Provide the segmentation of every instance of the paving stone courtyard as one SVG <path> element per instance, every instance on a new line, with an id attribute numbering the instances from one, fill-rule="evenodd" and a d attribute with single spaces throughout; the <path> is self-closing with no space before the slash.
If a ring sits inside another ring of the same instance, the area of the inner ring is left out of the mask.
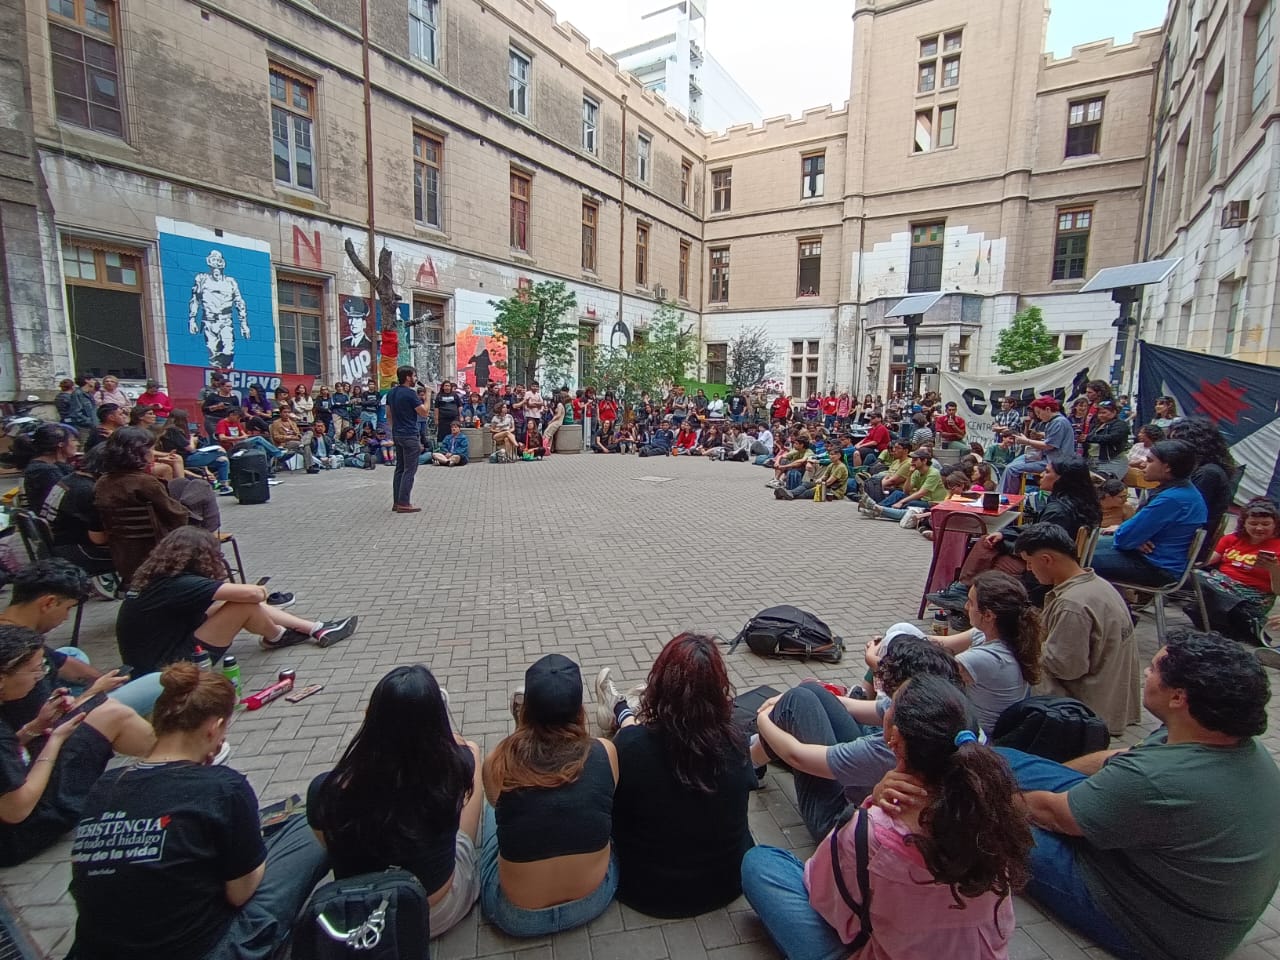
<path id="1" fill-rule="evenodd" d="M 285 476 L 268 505 L 244 506 L 222 497 L 224 529 L 237 533 L 250 579 L 272 574 L 271 588 L 298 594 L 293 613 L 320 618 L 359 613 L 361 626 L 354 637 L 328 650 L 300 648 L 268 655 L 247 642 L 236 646 L 248 691 L 268 684 L 282 666 L 296 667 L 299 685 L 324 683 L 324 690 L 297 705 L 278 700 L 259 712 L 238 714 L 229 732 L 233 766 L 248 777 L 263 803 L 304 792 L 311 777 L 329 768 L 356 729 L 375 681 L 396 664 L 425 662 L 448 688 L 455 725 L 487 751 L 512 729 L 508 698 L 532 659 L 561 651 L 580 662 L 589 689 L 600 666 L 611 665 L 626 685 L 641 679 L 664 642 L 685 629 L 709 629 L 728 639 L 760 608 L 784 601 L 811 609 L 847 639 L 851 652 L 841 666 L 768 662 L 741 649 L 727 659 L 739 691 L 767 683 L 781 690 L 809 675 L 843 680 L 862 673 L 861 642 L 887 624 L 914 617 L 931 545 L 894 524 L 863 519 L 851 504 L 777 503 L 763 485 L 771 474 L 757 467 L 692 460 L 562 454 L 543 463 L 420 469 L 415 499 L 425 510 L 416 516 L 390 513 L 391 469 Z M 659 922 L 615 904 L 589 927 L 548 939 L 515 941 L 483 923 L 478 909 L 436 944 L 435 957 L 540 960 L 746 960 L 778 957 L 744 899 L 725 910 L 687 921 Z M 43 955 L 61 959 L 71 946 L 74 908 L 67 892 L 69 841 L 32 862 L 0 873 L 0 886 Z M 814 847 L 794 807 L 789 775 L 771 770 L 764 788 L 751 798 L 751 826 L 757 842 L 785 847 L 805 858 Z M 1018 898 L 1013 960 L 1111 956 L 1051 922 L 1028 901 Z M 81 645 L 104 670 L 120 662 L 114 640 L 115 604 L 94 601 L 86 609 Z M 1280 957 L 1280 912 L 1274 903 L 1232 960 Z M 1139 626 L 1144 661 L 1155 651 L 1154 628 L 1146 617 Z M 1149 716 L 1124 739 L 1132 743 L 1154 724 Z M 1267 745 L 1280 752 L 1274 709 Z M 70 624 L 53 634 L 54 642 L 69 642 Z"/>

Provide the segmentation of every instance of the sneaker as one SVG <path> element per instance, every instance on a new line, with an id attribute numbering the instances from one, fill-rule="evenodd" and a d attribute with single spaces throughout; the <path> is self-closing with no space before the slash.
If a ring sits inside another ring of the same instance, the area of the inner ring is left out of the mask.
<path id="1" fill-rule="evenodd" d="M 510 708 L 513 719 L 518 724 L 519 724 L 524 698 L 525 691 L 523 685 L 516 688 L 512 695 L 510 703 Z"/>
<path id="2" fill-rule="evenodd" d="M 278 640 L 269 640 L 263 637 L 259 640 L 261 648 L 268 651 L 281 649 L 310 642 L 312 638 L 308 633 L 287 628 Z"/>
<path id="3" fill-rule="evenodd" d="M 229 743 L 224 740 L 218 752 L 210 762 L 211 766 L 221 766 L 227 763 L 231 755 L 231 749 Z"/>
<path id="4" fill-rule="evenodd" d="M 318 474 L 321 472 L 319 466 L 313 464 L 311 467 L 307 468 L 305 472 L 310 475 Z"/>
<path id="5" fill-rule="evenodd" d="M 216 494 L 220 496 L 233 496 L 235 493 L 234 489 L 229 485 L 223 484 L 221 485 L 217 485 L 214 489 Z"/>
<path id="6" fill-rule="evenodd" d="M 294 604 L 296 599 L 295 594 L 288 592 L 271 592 L 266 601 L 268 605 L 281 609 L 288 607 Z"/>
<path id="7" fill-rule="evenodd" d="M 334 621 L 326 621 L 313 635 L 317 645 L 322 648 L 326 648 L 350 636 L 355 632 L 358 622 L 358 617 L 353 616 Z"/>
<path id="8" fill-rule="evenodd" d="M 596 703 L 597 722 L 603 736 L 609 736 L 615 731 L 616 725 L 614 709 L 617 703 L 625 699 L 612 680 L 610 667 L 602 667 L 597 676 L 596 683 L 597 705 Z"/>
<path id="9" fill-rule="evenodd" d="M 774 489 L 782 488 L 783 484 L 782 481 L 776 480 L 767 481 L 765 485 L 767 488 Z"/>
<path id="10" fill-rule="evenodd" d="M 968 587 L 958 581 L 943 590 L 927 594 L 926 598 L 929 603 L 944 609 L 950 609 L 963 610 L 968 598 Z"/>
<path id="11" fill-rule="evenodd" d="M 273 477 L 269 477 L 266 481 L 268 485 L 272 486 L 276 486 L 280 485 L 284 482 Z"/>
<path id="12" fill-rule="evenodd" d="M 110 601 L 118 599 L 119 581 L 118 575 L 114 572 L 96 575 L 90 578 L 90 586 L 96 596 L 103 600 Z"/>
<path id="13" fill-rule="evenodd" d="M 858 504 L 859 511 L 867 515 L 871 515 L 874 502 L 867 493 L 863 493 L 859 499 Z"/>

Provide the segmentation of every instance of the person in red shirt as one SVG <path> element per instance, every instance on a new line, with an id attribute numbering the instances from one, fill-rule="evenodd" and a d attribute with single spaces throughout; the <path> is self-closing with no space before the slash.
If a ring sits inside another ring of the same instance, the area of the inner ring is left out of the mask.
<path id="1" fill-rule="evenodd" d="M 151 406 L 155 413 L 158 421 L 167 420 L 173 408 L 172 402 L 166 393 L 161 390 L 158 381 L 148 378 L 145 391 L 138 396 L 136 404 Z"/>
<path id="2" fill-rule="evenodd" d="M 787 421 L 790 416 L 790 397 L 784 394 L 774 399 L 771 405 L 771 419 L 774 421 Z"/>
<path id="3" fill-rule="evenodd" d="M 868 433 L 864 439 L 854 447 L 852 461 L 853 467 L 868 466 L 876 461 L 879 455 L 888 449 L 891 439 L 888 429 L 883 422 L 883 416 L 879 413 L 873 412 L 870 417 Z"/>
<path id="4" fill-rule="evenodd" d="M 697 446 L 698 432 L 692 418 L 687 418 L 682 424 L 676 436 L 676 441 L 672 451 L 672 456 L 691 455 L 692 450 Z"/>
<path id="5" fill-rule="evenodd" d="M 1239 514 L 1234 532 L 1221 538 L 1203 568 L 1196 571 L 1209 617 L 1208 628 L 1243 642 L 1258 643 L 1264 618 L 1280 592 L 1280 536 L 1280 509 L 1274 501 L 1261 497 L 1249 501 Z M 1199 620 L 1199 612 L 1194 603 L 1186 608 L 1194 623 Z"/>
<path id="6" fill-rule="evenodd" d="M 952 400 L 945 405 L 945 413 L 934 418 L 934 432 L 940 446 L 944 449 L 957 444 L 963 448 L 966 432 L 966 424 L 964 419 L 958 415 L 958 405 Z"/>
<path id="7" fill-rule="evenodd" d="M 824 418 L 824 426 L 829 430 L 833 428 L 837 413 L 838 401 L 835 393 L 832 389 L 827 396 L 822 399 L 822 411 Z"/>
<path id="8" fill-rule="evenodd" d="M 618 405 L 612 392 L 607 392 L 602 400 L 598 402 L 597 409 L 601 432 L 606 432 L 612 429 L 617 419 Z"/>

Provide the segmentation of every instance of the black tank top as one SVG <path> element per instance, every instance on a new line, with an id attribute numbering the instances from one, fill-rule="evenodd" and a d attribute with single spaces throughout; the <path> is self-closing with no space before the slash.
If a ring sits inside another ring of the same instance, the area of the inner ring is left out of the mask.
<path id="1" fill-rule="evenodd" d="M 592 745 L 581 774 L 576 781 L 556 788 L 520 788 L 500 794 L 495 809 L 499 851 L 506 861 L 516 863 L 529 863 L 558 857 L 599 851 L 609 843 L 612 830 L 612 805 L 615 784 L 608 755 L 603 744 L 596 740 Z"/>

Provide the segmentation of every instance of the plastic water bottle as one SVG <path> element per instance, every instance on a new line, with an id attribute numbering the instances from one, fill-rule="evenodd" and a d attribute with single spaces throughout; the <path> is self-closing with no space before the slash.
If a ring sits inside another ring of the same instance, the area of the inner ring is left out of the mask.
<path id="1" fill-rule="evenodd" d="M 207 651 L 206 652 L 202 646 L 196 645 L 192 660 L 199 670 L 212 670 L 212 660 Z"/>
<path id="2" fill-rule="evenodd" d="M 221 666 L 221 671 L 225 678 L 231 682 L 234 688 L 237 700 L 240 699 L 242 689 L 241 682 L 241 669 L 235 657 L 228 655 L 223 658 Z"/>

